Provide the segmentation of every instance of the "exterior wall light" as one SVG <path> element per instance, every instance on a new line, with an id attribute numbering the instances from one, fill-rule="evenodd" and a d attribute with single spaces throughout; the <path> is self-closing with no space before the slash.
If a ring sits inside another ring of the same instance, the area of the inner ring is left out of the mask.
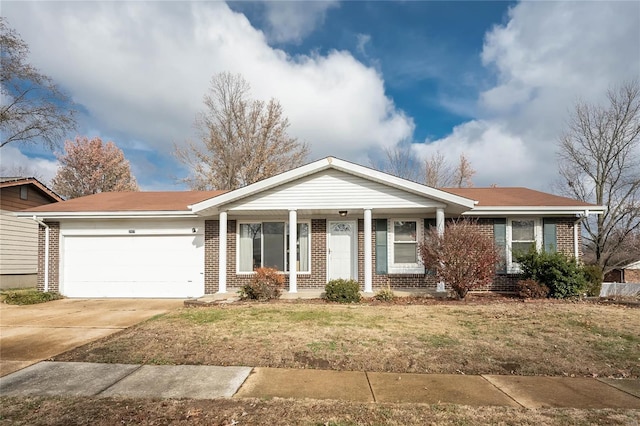
<path id="1" fill-rule="evenodd" d="M 348 212 L 347 210 L 342 210 L 338 212 L 341 217 L 346 217 Z"/>

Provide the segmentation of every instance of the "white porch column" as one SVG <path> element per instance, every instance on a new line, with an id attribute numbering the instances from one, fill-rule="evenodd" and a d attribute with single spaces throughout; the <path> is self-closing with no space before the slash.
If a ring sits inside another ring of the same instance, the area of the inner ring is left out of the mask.
<path id="1" fill-rule="evenodd" d="M 226 276 L 227 254 L 227 212 L 222 210 L 219 214 L 219 247 L 218 251 L 219 261 L 219 272 L 218 270 L 219 278 L 219 288 L 218 293 L 226 293 Z"/>
<path id="2" fill-rule="evenodd" d="M 445 225 L 445 217 L 443 208 L 436 208 L 436 228 L 439 236 L 444 235 Z M 445 292 L 445 283 L 441 281 L 437 283 L 437 292 Z"/>
<path id="3" fill-rule="evenodd" d="M 297 293 L 297 210 L 289 210 L 289 293 Z"/>
<path id="4" fill-rule="evenodd" d="M 372 213 L 371 209 L 365 209 L 364 212 L 364 293 L 373 293 L 372 286 Z"/>
<path id="5" fill-rule="evenodd" d="M 444 209 L 442 208 L 437 208 L 436 211 L 436 227 L 437 231 L 440 236 L 444 234 L 445 224 L 445 220 Z"/>

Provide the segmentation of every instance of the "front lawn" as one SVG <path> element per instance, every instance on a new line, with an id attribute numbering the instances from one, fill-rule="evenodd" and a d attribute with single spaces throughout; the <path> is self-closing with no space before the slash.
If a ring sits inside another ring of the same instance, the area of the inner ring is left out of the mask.
<path id="1" fill-rule="evenodd" d="M 106 425 L 254 425 L 260 424 L 277 425 L 314 425 L 341 426 L 364 425 L 533 425 L 632 425 L 640 422 L 640 410 L 586 410 L 549 408 L 532 410 L 501 407 L 474 407 L 443 404 L 378 404 L 335 401 L 274 399 L 270 400 L 248 399 L 186 400 L 158 400 L 99 398 L 22 397 L 18 398 L 0 398 L 0 425 L 86 425 L 97 426 Z"/>
<path id="2" fill-rule="evenodd" d="M 231 365 L 395 372 L 486 374 L 556 375 L 606 377 L 640 377 L 640 311 L 636 308 L 580 302 L 545 301 L 526 303 L 516 300 L 502 299 L 494 302 L 431 302 L 427 304 L 376 304 L 340 305 L 318 302 L 241 303 L 205 308 L 182 308 L 56 357 L 57 361 L 78 361 L 120 363 Z"/>

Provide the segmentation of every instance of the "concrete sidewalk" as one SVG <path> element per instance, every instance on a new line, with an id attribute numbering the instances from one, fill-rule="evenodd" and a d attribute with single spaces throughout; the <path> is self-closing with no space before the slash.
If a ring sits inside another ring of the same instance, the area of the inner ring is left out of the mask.
<path id="1" fill-rule="evenodd" d="M 270 368 L 199 366 L 184 365 L 166 366 L 54 362 L 41 362 L 0 379 L 0 396 L 44 395 L 149 398 L 183 398 L 204 399 L 232 397 L 337 399 L 362 402 L 437 403 L 445 403 L 475 406 L 499 406 L 532 408 L 559 407 L 588 409 L 595 408 L 615 408 L 640 409 L 640 379 L 601 379 L 552 377 L 479 375 L 406 374 Z"/>

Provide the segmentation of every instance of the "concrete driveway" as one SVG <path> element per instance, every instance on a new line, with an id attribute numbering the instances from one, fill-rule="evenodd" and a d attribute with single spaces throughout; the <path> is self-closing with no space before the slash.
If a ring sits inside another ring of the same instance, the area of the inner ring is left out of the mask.
<path id="1" fill-rule="evenodd" d="M 183 300 L 177 299 L 62 299 L 41 304 L 22 306 L 0 304 L 0 377 L 87 343 L 109 335 L 159 314 L 183 306 Z"/>

